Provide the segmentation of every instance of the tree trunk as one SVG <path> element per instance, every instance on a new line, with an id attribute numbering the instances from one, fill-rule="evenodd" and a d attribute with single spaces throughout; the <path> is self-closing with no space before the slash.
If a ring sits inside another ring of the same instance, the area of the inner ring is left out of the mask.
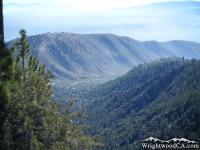
<path id="1" fill-rule="evenodd" d="M 0 0 L 0 34 L 2 37 L 2 41 L 4 41 L 4 26 L 3 23 L 4 25 L 3 16 L 3 0 Z"/>

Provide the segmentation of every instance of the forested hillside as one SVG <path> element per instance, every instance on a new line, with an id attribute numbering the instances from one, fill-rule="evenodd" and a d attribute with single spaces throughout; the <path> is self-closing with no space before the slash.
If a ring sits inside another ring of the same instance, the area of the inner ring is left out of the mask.
<path id="1" fill-rule="evenodd" d="M 128 37 L 119 36 L 111 34 L 80 34 L 66 33 L 50 33 L 37 35 L 29 37 L 29 42 L 31 46 L 31 53 L 38 57 L 41 63 L 47 64 L 47 68 L 53 69 L 56 76 L 56 78 L 61 78 L 67 80 L 71 80 L 81 78 L 90 78 L 106 76 L 120 75 L 124 74 L 135 66 L 139 64 L 146 63 L 159 58 L 166 57 L 175 57 L 196 58 L 200 59 L 199 57 L 200 55 L 199 48 L 200 50 L 200 44 L 198 43 L 186 41 L 173 41 L 165 42 L 147 41 L 143 42 L 132 39 Z M 10 44 L 14 41 L 12 41 L 7 44 Z"/>
<path id="2" fill-rule="evenodd" d="M 54 76 L 51 70 L 47 69 L 45 64 L 40 64 L 40 63 L 36 56 L 30 55 L 30 46 L 28 43 L 28 38 L 25 30 L 20 30 L 20 38 L 16 41 L 12 48 L 8 48 L 2 39 L 0 41 L 0 149 L 3 150 L 46 150 L 56 150 L 54 149 L 65 150 L 73 149 L 75 150 L 92 148 L 94 146 L 102 146 L 104 145 L 98 142 L 96 137 L 90 137 L 84 133 L 88 127 L 85 125 L 79 125 L 77 122 L 78 119 L 85 118 L 83 109 L 72 113 L 71 109 L 74 103 L 73 98 L 69 99 L 67 106 L 52 99 L 53 93 L 51 86 L 51 81 Z M 14 58 L 15 49 L 17 52 Z"/>
<path id="3" fill-rule="evenodd" d="M 108 150 L 115 149 L 121 150 L 128 149 L 141 150 L 141 140 L 151 137 L 155 137 L 164 140 L 168 140 L 174 138 L 187 138 L 191 140 L 199 141 L 200 135 L 200 61 L 195 59 L 189 60 L 173 58 L 167 58 L 165 59 L 160 59 L 147 64 L 139 65 L 135 67 L 125 75 L 121 77 L 100 86 L 90 92 L 87 98 L 94 102 L 87 107 L 88 120 L 91 125 L 89 132 L 92 134 L 100 134 L 101 140 L 106 145 L 102 149 Z"/>

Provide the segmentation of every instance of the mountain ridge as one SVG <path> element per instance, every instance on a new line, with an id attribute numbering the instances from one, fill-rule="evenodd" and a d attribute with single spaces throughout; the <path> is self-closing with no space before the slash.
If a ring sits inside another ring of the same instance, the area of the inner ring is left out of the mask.
<path id="1" fill-rule="evenodd" d="M 64 32 L 60 33 L 49 33 L 32 36 L 29 36 L 29 42 L 32 48 L 32 53 L 39 58 L 41 62 L 47 64 L 47 67 L 53 69 L 57 77 L 65 79 L 89 78 L 93 77 L 108 76 L 114 76 L 121 75 L 125 73 L 131 69 L 136 65 L 146 63 L 159 58 L 166 57 L 175 57 L 196 58 L 200 58 L 200 43 L 185 41 L 171 41 L 167 42 L 145 41 L 138 41 L 128 37 L 123 36 L 119 36 L 112 34 L 79 34 L 67 33 Z M 9 44 L 12 45 L 14 41 L 10 41 Z"/>

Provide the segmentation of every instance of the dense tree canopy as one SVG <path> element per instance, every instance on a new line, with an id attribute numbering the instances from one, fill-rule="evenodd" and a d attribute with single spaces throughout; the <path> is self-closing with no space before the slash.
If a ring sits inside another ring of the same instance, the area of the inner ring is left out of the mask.
<path id="1" fill-rule="evenodd" d="M 195 141 L 200 142 L 200 87 L 200 61 L 195 59 L 187 60 L 189 59 L 171 58 L 163 58 L 147 64 L 139 65 L 131 70 L 125 75 L 114 80 L 101 85 L 95 88 L 87 95 L 87 99 L 91 99 L 92 103 L 86 107 L 88 115 L 88 123 L 89 121 L 91 126 L 89 129 L 91 134 L 95 134 L 99 133 L 101 139 L 105 145 L 105 146 L 99 149 L 111 150 L 115 149 L 122 150 L 127 149 L 142 150 L 141 141 L 150 137 L 154 137 L 163 140 L 169 140 L 173 138 L 186 138 Z"/>

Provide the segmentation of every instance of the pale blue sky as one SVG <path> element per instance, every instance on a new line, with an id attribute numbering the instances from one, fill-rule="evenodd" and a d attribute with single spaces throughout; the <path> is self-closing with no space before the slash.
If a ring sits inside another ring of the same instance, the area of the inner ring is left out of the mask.
<path id="1" fill-rule="evenodd" d="M 115 8 L 128 7 L 142 5 L 158 2 L 175 1 L 190 1 L 188 0 L 137 0 L 139 1 L 133 0 L 41 0 L 43 1 L 39 0 L 4 0 L 4 4 L 11 3 L 20 3 L 24 4 L 31 3 L 40 3 L 47 4 L 52 3 L 65 5 L 70 6 L 88 6 L 110 8 Z M 200 1 L 200 0 L 193 0 L 195 1 Z"/>

